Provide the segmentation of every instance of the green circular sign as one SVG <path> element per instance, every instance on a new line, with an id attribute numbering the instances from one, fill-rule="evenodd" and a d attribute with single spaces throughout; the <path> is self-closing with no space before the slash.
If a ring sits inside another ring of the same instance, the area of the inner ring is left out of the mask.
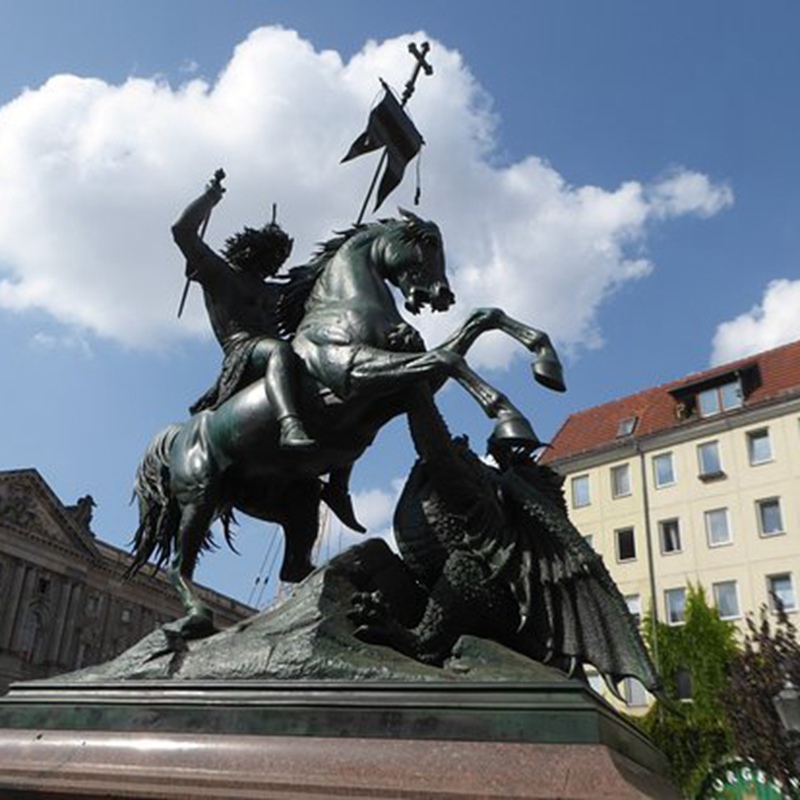
<path id="1" fill-rule="evenodd" d="M 754 763 L 738 759 L 716 767 L 705 780 L 696 800 L 800 800 L 800 781 L 793 777 L 787 782 L 774 778 Z"/>

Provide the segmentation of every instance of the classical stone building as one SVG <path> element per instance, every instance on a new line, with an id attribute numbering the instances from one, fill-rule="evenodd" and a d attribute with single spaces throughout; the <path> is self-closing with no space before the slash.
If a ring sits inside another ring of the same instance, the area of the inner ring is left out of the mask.
<path id="1" fill-rule="evenodd" d="M 682 624 L 688 583 L 702 586 L 723 617 L 741 628 L 746 614 L 757 614 L 762 606 L 773 607 L 778 597 L 792 616 L 797 612 L 800 575 L 800 342 L 796 342 L 570 415 L 542 459 L 563 473 L 571 519 L 600 554 L 636 616 L 651 610 L 658 620 L 675 625 Z M 647 700 L 640 686 L 630 681 L 626 687 L 630 706 L 644 706 Z"/>
<path id="2" fill-rule="evenodd" d="M 93 501 L 88 495 L 73 506 L 64 506 L 35 469 L 0 471 L 0 693 L 4 693 L 10 682 L 54 675 L 108 659 L 123 651 L 159 625 L 181 616 L 181 606 L 163 574 L 146 570 L 128 581 L 122 577 L 131 560 L 128 553 L 98 539 L 90 528 Z M 202 598 L 214 611 L 217 624 L 226 626 L 254 613 L 254 609 L 210 590 L 200 589 Z"/>

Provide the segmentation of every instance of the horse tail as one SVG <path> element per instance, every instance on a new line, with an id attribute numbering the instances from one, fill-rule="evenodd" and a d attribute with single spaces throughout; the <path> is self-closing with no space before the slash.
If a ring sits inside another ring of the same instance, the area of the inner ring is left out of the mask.
<path id="1" fill-rule="evenodd" d="M 141 569 L 156 552 L 156 570 L 167 562 L 173 551 L 180 518 L 180 506 L 171 494 L 169 462 L 169 454 L 176 437 L 184 426 L 174 423 L 156 435 L 149 445 L 137 469 L 133 492 L 139 506 L 139 524 L 132 542 L 132 562 L 125 573 L 125 577 L 131 577 Z"/>

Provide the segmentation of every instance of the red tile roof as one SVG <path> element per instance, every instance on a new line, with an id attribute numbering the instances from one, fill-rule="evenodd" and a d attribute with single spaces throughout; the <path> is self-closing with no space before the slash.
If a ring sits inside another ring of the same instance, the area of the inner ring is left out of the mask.
<path id="1" fill-rule="evenodd" d="M 800 393 L 800 341 L 792 343 L 705 371 L 613 401 L 578 412 L 569 416 L 556 435 L 550 448 L 542 455 L 541 462 L 550 463 L 613 446 L 626 439 L 617 436 L 620 422 L 631 417 L 638 419 L 633 435 L 639 438 L 694 424 L 698 421 L 696 414 L 689 419 L 680 419 L 676 413 L 677 401 L 672 393 L 679 393 L 682 387 L 688 387 L 758 364 L 761 382 L 745 399 L 745 408 L 774 401 Z"/>

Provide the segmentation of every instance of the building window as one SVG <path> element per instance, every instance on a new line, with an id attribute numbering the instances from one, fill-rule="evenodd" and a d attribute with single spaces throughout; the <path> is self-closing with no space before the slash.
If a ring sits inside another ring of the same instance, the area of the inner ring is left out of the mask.
<path id="1" fill-rule="evenodd" d="M 709 510 L 704 513 L 707 538 L 709 547 L 723 546 L 731 543 L 732 539 L 727 508 Z"/>
<path id="2" fill-rule="evenodd" d="M 693 690 L 691 673 L 688 669 L 681 667 L 675 672 L 675 685 L 677 698 L 681 701 L 688 702 L 693 700 Z"/>
<path id="3" fill-rule="evenodd" d="M 591 500 L 590 496 L 589 475 L 581 475 L 573 478 L 571 482 L 572 492 L 572 502 L 573 508 L 580 508 L 590 505 Z"/>
<path id="4" fill-rule="evenodd" d="M 132 612 L 130 608 L 123 608 L 120 615 L 120 619 L 123 624 L 127 624 L 131 622 L 132 618 Z"/>
<path id="5" fill-rule="evenodd" d="M 641 683 L 637 680 L 633 678 L 625 678 L 623 682 L 623 696 L 628 707 L 641 707 L 647 705 L 647 700 L 646 691 Z"/>
<path id="6" fill-rule="evenodd" d="M 666 620 L 668 624 L 673 625 L 682 624 L 685 620 L 685 611 L 686 589 L 682 588 L 669 589 L 665 591 Z"/>
<path id="7" fill-rule="evenodd" d="M 621 420 L 618 426 L 617 433 L 617 438 L 629 436 L 633 433 L 637 423 L 638 418 L 635 416 Z"/>
<path id="8" fill-rule="evenodd" d="M 721 460 L 719 445 L 718 441 L 711 441 L 698 445 L 697 449 L 700 474 L 701 479 L 707 480 L 724 476 Z"/>
<path id="9" fill-rule="evenodd" d="M 624 597 L 629 612 L 635 621 L 637 625 L 641 625 L 641 599 L 639 594 L 632 594 Z"/>
<path id="10" fill-rule="evenodd" d="M 716 415 L 722 412 L 741 407 L 743 403 L 743 397 L 740 384 L 738 379 L 698 393 L 698 409 L 702 418 Z"/>
<path id="11" fill-rule="evenodd" d="M 632 527 L 616 530 L 615 532 L 617 555 L 617 560 L 620 562 L 635 560 L 636 556 L 634 529 Z"/>
<path id="12" fill-rule="evenodd" d="M 792 576 L 791 573 L 782 573 L 773 575 L 767 576 L 767 586 L 770 606 L 773 611 L 777 611 L 779 602 L 785 611 L 791 611 L 796 609 L 796 602 Z"/>
<path id="13" fill-rule="evenodd" d="M 584 536 L 583 534 L 583 539 L 590 548 L 594 549 L 593 540 L 593 535 L 591 534 L 585 534 Z"/>
<path id="14" fill-rule="evenodd" d="M 656 488 L 661 488 L 675 484 L 675 476 L 673 460 L 673 454 L 670 452 L 653 457 L 654 484 Z"/>
<path id="15" fill-rule="evenodd" d="M 604 683 L 602 676 L 596 672 L 587 670 L 586 675 L 590 689 L 598 695 L 602 696 Z"/>
<path id="16" fill-rule="evenodd" d="M 87 598 L 86 605 L 86 612 L 88 615 L 93 617 L 99 614 L 101 606 L 101 598 L 99 594 L 93 593 Z"/>
<path id="17" fill-rule="evenodd" d="M 740 614 L 737 585 L 736 580 L 713 583 L 713 592 L 715 604 L 718 610 L 720 618 L 724 620 L 731 620 L 740 618 Z"/>
<path id="18" fill-rule="evenodd" d="M 611 467 L 611 475 L 612 497 L 617 498 L 631 496 L 631 483 L 630 468 L 628 464 Z"/>
<path id="19" fill-rule="evenodd" d="M 785 532 L 783 524 L 780 502 L 779 498 L 770 498 L 756 501 L 757 512 L 759 531 L 762 536 L 771 536 L 781 534 Z"/>
<path id="20" fill-rule="evenodd" d="M 667 554 L 677 553 L 682 551 L 680 532 L 679 519 L 675 518 L 660 521 L 658 522 L 660 540 L 661 554 Z"/>
<path id="21" fill-rule="evenodd" d="M 772 461 L 772 453 L 771 442 L 768 429 L 760 429 L 762 430 L 752 431 L 747 433 L 747 443 L 749 463 L 754 466 Z"/>

